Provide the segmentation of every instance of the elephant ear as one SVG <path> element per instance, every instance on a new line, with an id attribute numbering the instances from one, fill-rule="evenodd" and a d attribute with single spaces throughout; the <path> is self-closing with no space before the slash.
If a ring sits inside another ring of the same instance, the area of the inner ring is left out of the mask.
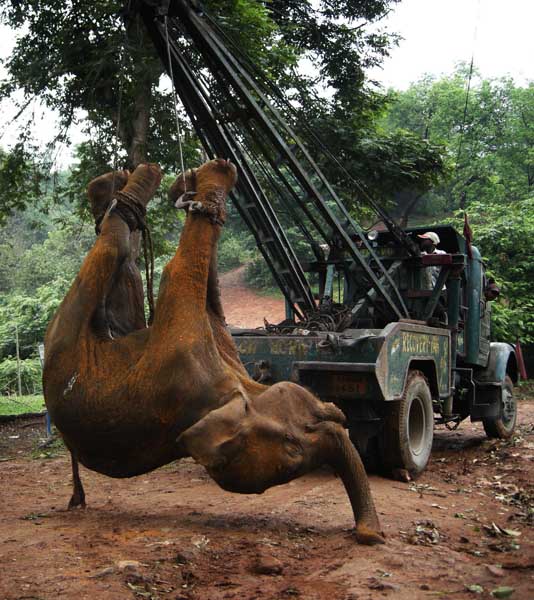
<path id="1" fill-rule="evenodd" d="M 168 191 L 168 198 L 173 204 L 182 196 L 187 192 L 196 192 L 196 169 L 188 169 L 185 174 L 180 173 Z"/>
<path id="2" fill-rule="evenodd" d="M 248 402 L 242 392 L 236 392 L 235 397 L 223 406 L 211 412 L 198 422 L 180 435 L 177 440 L 180 449 L 208 469 L 214 469 L 227 462 L 239 450 L 242 430 L 249 411 Z"/>

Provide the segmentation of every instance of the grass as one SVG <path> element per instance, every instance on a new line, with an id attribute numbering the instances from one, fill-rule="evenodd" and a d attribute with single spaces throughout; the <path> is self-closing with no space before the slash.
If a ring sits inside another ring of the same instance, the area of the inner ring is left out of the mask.
<path id="1" fill-rule="evenodd" d="M 0 396 L 0 415 L 14 415 L 26 413 L 36 413 L 45 411 L 44 399 L 42 395 L 28 395 L 26 396 Z"/>
<path id="2" fill-rule="evenodd" d="M 61 437 L 55 432 L 52 436 L 43 442 L 44 441 L 37 442 L 31 453 L 32 459 L 52 459 L 65 453 L 67 450 Z"/>

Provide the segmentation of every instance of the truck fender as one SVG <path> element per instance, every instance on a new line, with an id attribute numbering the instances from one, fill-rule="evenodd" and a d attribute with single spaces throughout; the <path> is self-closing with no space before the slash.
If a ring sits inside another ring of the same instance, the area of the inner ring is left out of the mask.
<path id="1" fill-rule="evenodd" d="M 485 385 L 494 384 L 501 385 L 508 374 L 514 383 L 518 383 L 518 369 L 516 356 L 514 347 L 510 344 L 501 342 L 492 342 L 490 345 L 490 352 L 487 367 L 477 371 L 473 374 L 477 384 Z"/>
<path id="2" fill-rule="evenodd" d="M 433 399 L 437 399 L 440 397 L 438 383 L 437 367 L 434 359 L 412 359 L 405 374 L 404 388 L 405 388 L 408 375 L 411 370 L 420 370 L 426 378 Z"/>

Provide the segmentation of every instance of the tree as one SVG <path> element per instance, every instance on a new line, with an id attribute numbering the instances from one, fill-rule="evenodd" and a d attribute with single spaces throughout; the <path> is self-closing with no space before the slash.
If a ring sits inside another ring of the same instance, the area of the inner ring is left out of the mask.
<path id="1" fill-rule="evenodd" d="M 66 4 L 58 0 L 34 1 L 0 0 L 1 20 L 17 30 L 25 29 L 6 65 L 9 77 L 0 90 L 4 97 L 12 95 L 17 89 L 22 89 L 25 99 L 37 96 L 49 107 L 58 111 L 65 130 L 83 109 L 94 143 L 100 145 L 113 139 L 118 124 L 119 139 L 132 165 L 149 156 L 166 164 L 170 157 L 161 155 L 170 150 L 168 142 L 163 149 L 157 150 L 162 141 L 169 141 L 172 124 L 171 95 L 158 87 L 163 70 L 139 17 L 130 18 L 124 34 L 118 14 L 123 2 L 89 2 L 81 0 Z M 284 78 L 287 65 L 295 67 L 299 57 L 306 52 L 317 54 L 324 72 L 317 78 L 317 83 L 326 82 L 346 94 L 351 80 L 351 91 L 363 88 L 363 65 L 377 62 L 376 55 L 385 54 L 388 43 L 388 36 L 367 36 L 363 26 L 353 29 L 335 22 L 341 18 L 367 20 L 379 18 L 395 0 L 344 1 L 336 3 L 336 10 L 331 9 L 332 3 L 323 1 L 316 10 L 301 1 L 288 8 L 280 2 L 263 3 L 256 0 L 207 1 L 207 9 L 258 64 L 276 80 Z M 289 78 L 291 82 L 301 79 L 295 69 Z M 339 53 L 346 54 L 346 64 L 339 64 Z M 121 88 L 124 97 L 118 102 Z M 119 124 L 119 109 L 123 112 Z"/>
<path id="2" fill-rule="evenodd" d="M 56 139 L 67 140 L 70 124 L 82 121 L 90 140 L 80 151 L 80 160 L 66 189 L 70 200 L 82 192 L 81 182 L 114 163 L 115 148 L 119 148 L 120 164 L 132 166 L 149 157 L 171 171 L 177 168 L 177 149 L 171 93 L 161 83 L 162 69 L 142 24 L 134 12 L 124 33 L 118 13 L 123 3 L 79 0 L 66 4 L 58 0 L 0 0 L 0 20 L 22 32 L 6 65 L 8 76 L 0 88 L 0 98 L 11 98 L 20 90 L 26 103 L 35 98 L 59 114 L 61 127 Z M 340 140 L 349 141 L 359 158 L 371 146 L 374 138 L 381 149 L 379 160 L 370 167 L 364 160 L 356 161 L 359 177 L 371 185 L 388 180 L 396 188 L 395 178 L 405 178 L 407 162 L 411 164 L 412 178 L 418 179 L 417 169 L 423 169 L 422 182 L 435 170 L 436 156 L 427 165 L 428 149 L 411 142 L 409 136 L 399 144 L 399 134 L 393 140 L 373 130 L 374 115 L 384 107 L 385 97 L 366 83 L 365 69 L 380 63 L 397 37 L 385 32 L 369 33 L 368 24 L 379 21 L 398 0 L 319 0 L 315 2 L 308 0 L 208 0 L 205 5 L 222 29 L 280 89 L 286 92 L 302 118 L 311 122 L 321 131 L 329 130 L 334 153 L 340 149 Z M 198 163 L 198 143 L 182 114 L 186 165 Z M 26 159 L 35 157 L 35 151 L 24 143 L 18 154 Z M 316 66 L 315 72 L 303 71 L 302 62 L 307 60 Z M 21 162 L 17 180 L 28 181 Z M 396 160 L 395 151 L 407 153 Z M 420 149 L 423 157 L 415 156 Z"/>
<path id="3" fill-rule="evenodd" d="M 493 303 L 493 323 L 492 337 L 497 340 L 504 340 L 513 342 L 517 339 L 526 344 L 534 344 L 534 262 L 530 242 L 534 234 L 534 194 L 528 197 L 508 204 L 481 202 L 473 202 L 469 209 L 470 219 L 474 235 L 474 241 L 488 264 L 488 274 L 496 279 L 501 289 L 501 294 L 498 300 Z"/>
<path id="4" fill-rule="evenodd" d="M 458 208 L 465 208 L 475 201 L 508 203 L 524 198 L 531 193 L 534 183 L 534 83 L 521 88 L 510 78 L 484 79 L 474 71 L 470 92 L 466 97 L 467 69 L 463 64 L 452 75 L 440 78 L 426 77 L 411 86 L 407 91 L 396 93 L 396 99 L 384 120 L 384 125 L 389 131 L 408 130 L 430 142 L 443 145 L 449 176 L 426 197 L 434 206 L 449 213 Z"/>
<path id="5" fill-rule="evenodd" d="M 38 194 L 44 178 L 39 169 L 35 167 L 31 159 L 31 155 L 24 143 L 19 142 L 9 152 L 5 152 L 0 149 L 0 226 L 7 216 L 17 210 L 24 209 L 29 198 Z"/>

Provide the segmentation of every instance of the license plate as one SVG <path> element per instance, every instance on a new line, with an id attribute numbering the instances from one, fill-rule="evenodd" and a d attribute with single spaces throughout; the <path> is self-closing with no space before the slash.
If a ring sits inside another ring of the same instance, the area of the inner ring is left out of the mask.
<path id="1" fill-rule="evenodd" d="M 338 373 L 330 375 L 329 379 L 330 387 L 334 396 L 346 398 L 351 398 L 357 396 L 364 396 L 368 389 L 368 382 L 366 378 L 351 374 Z"/>

